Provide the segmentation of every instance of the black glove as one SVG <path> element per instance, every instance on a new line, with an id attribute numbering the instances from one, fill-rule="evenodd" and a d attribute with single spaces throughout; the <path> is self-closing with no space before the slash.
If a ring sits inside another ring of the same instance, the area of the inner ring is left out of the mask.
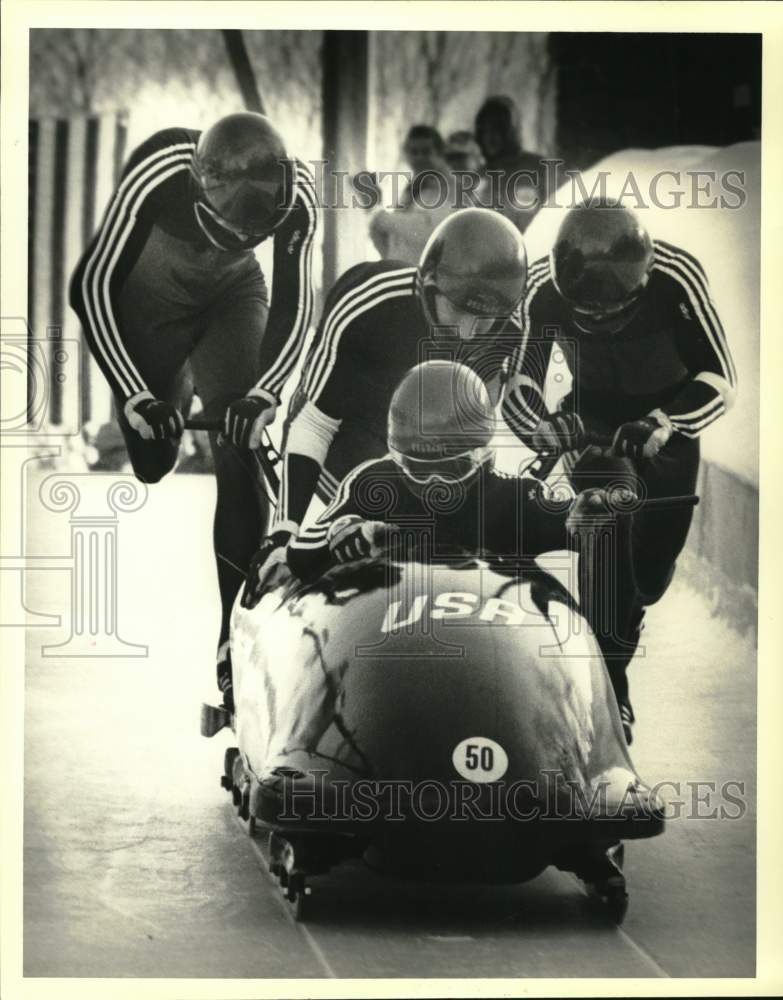
<path id="1" fill-rule="evenodd" d="M 655 457 L 671 437 L 672 427 L 663 425 L 651 417 L 646 417 L 620 425 L 615 434 L 612 445 L 612 454 L 637 460 Z"/>
<path id="2" fill-rule="evenodd" d="M 566 527 L 572 535 L 581 529 L 594 528 L 609 524 L 614 520 L 615 514 L 612 509 L 607 491 L 601 488 L 590 488 L 579 493 L 572 504 L 566 519 Z"/>
<path id="3" fill-rule="evenodd" d="M 544 450 L 560 454 L 571 451 L 579 447 L 585 432 L 584 424 L 578 414 L 571 412 L 560 413 L 556 412 L 547 415 L 541 422 L 531 438 L 532 446 L 537 450 Z"/>
<path id="4" fill-rule="evenodd" d="M 227 439 L 237 447 L 254 450 L 261 446 L 263 429 L 274 421 L 278 404 L 274 396 L 261 390 L 255 390 L 246 396 L 229 404 L 226 410 L 224 432 Z"/>
<path id="5" fill-rule="evenodd" d="M 181 437 L 184 429 L 184 420 L 182 415 L 176 407 L 166 401 L 145 397 L 136 401 L 130 400 L 125 406 L 125 415 L 131 427 L 138 432 L 143 439 L 161 441 L 168 439 L 175 439 Z"/>
<path id="6" fill-rule="evenodd" d="M 243 608 L 252 608 L 257 604 L 263 594 L 267 578 L 274 565 L 285 562 L 285 549 L 292 536 L 288 531 L 277 531 L 263 539 L 259 548 L 251 558 L 240 603 Z"/>
<path id="7" fill-rule="evenodd" d="M 336 563 L 344 563 L 379 555 L 384 551 L 390 532 L 395 526 L 382 522 L 365 520 L 357 515 L 346 515 L 337 519 L 329 528 L 328 539 L 330 554 Z"/>

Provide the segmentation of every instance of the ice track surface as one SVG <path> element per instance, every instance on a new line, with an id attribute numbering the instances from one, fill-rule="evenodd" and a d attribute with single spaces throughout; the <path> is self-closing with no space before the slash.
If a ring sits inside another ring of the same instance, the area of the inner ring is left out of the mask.
<path id="1" fill-rule="evenodd" d="M 401 977 L 752 976 L 755 967 L 755 650 L 752 640 L 712 616 L 707 600 L 679 580 L 648 617 L 645 659 L 633 663 L 630 680 L 638 720 L 633 754 L 639 773 L 651 784 L 657 781 L 685 782 L 744 781 L 748 810 L 740 820 L 677 818 L 660 838 L 625 844 L 630 910 L 620 930 L 592 909 L 574 877 L 549 869 L 531 883 L 509 887 L 435 887 L 386 879 L 355 863 L 314 879 L 309 917 L 297 926 L 262 864 L 263 834 L 251 841 L 218 783 L 227 733 L 208 741 L 198 735 L 199 702 L 212 696 L 212 662 L 217 614 L 209 538 L 214 486 L 208 478 L 176 476 L 153 488 L 142 511 L 122 517 L 119 534 L 119 630 L 124 639 L 150 646 L 147 659 L 43 659 L 40 645 L 65 639 L 63 629 L 29 630 L 25 720 L 25 975 L 52 977 Z M 67 616 L 69 573 L 30 573 L 28 607 Z M 68 538 L 62 516 L 45 513 L 33 527 L 38 549 L 60 550 Z"/>

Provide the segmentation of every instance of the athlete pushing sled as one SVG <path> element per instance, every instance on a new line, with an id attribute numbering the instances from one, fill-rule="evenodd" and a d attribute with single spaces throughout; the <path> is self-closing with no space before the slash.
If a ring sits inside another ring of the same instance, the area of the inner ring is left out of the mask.
<path id="1" fill-rule="evenodd" d="M 329 503 L 342 479 L 358 462 L 383 455 L 386 449 L 386 421 L 390 398 L 406 371 L 430 357 L 459 361 L 476 371 L 488 383 L 495 381 L 520 341 L 519 308 L 525 288 L 527 265 L 525 246 L 517 229 L 503 216 L 487 209 L 465 209 L 448 216 L 432 233 L 417 268 L 398 261 L 379 261 L 355 265 L 342 275 L 329 294 L 287 419 L 280 501 L 267 551 L 288 541 L 299 529 L 315 492 Z"/>
<path id="2" fill-rule="evenodd" d="M 699 435 L 733 405 L 736 393 L 736 370 L 703 268 L 690 253 L 662 241 L 652 240 L 634 213 L 609 199 L 571 208 L 560 227 L 552 253 L 531 265 L 523 306 L 523 338 L 506 384 L 502 412 L 510 426 L 533 448 L 559 449 L 568 454 L 567 468 L 575 489 L 624 481 L 638 495 L 653 498 L 693 493 L 699 466 Z M 641 510 L 633 519 L 633 561 L 622 565 L 621 591 L 634 595 L 617 621 L 614 643 L 604 642 L 604 653 L 629 741 L 634 717 L 625 673 L 639 643 L 645 607 L 659 600 L 666 591 L 689 530 L 693 508 Z M 546 373 L 555 342 L 562 351 L 573 375 L 573 388 L 552 414 L 543 405 Z M 594 449 L 574 451 L 585 431 L 613 435 L 613 448 L 599 455 Z"/>
<path id="3" fill-rule="evenodd" d="M 226 442 L 220 445 L 217 432 L 210 433 L 217 483 L 214 541 L 222 609 L 217 672 L 226 707 L 233 708 L 228 640 L 229 614 L 251 557 L 266 532 L 268 507 L 257 465 L 250 451 L 259 447 L 264 428 L 274 419 L 281 391 L 298 358 L 312 314 L 311 257 L 318 212 L 311 174 L 301 160 L 288 159 L 283 139 L 267 118 L 251 112 L 225 116 L 204 132 L 174 127 L 154 134 L 131 155 L 99 229 L 72 276 L 70 296 L 93 353 L 113 391 L 120 426 L 134 472 L 144 483 L 156 483 L 175 467 L 185 416 L 196 388 L 208 419 L 221 419 Z M 274 242 L 274 289 L 270 306 L 265 280 L 252 250 L 268 238 Z"/>

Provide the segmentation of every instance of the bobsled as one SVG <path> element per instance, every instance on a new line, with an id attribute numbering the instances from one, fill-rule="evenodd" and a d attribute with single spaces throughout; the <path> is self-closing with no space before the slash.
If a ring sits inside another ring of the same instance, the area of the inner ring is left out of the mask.
<path id="1" fill-rule="evenodd" d="M 440 565 L 370 560 L 335 568 L 314 583 L 301 583 L 282 566 L 255 608 L 234 607 L 231 635 L 236 711 L 230 722 L 238 744 L 226 751 L 222 780 L 252 835 L 262 827 L 269 833 L 269 867 L 300 918 L 314 877 L 347 859 L 360 857 L 375 870 L 419 879 L 513 883 L 531 879 L 551 864 L 578 875 L 615 920 L 622 920 L 628 899 L 622 868 L 623 840 L 656 836 L 665 827 L 662 805 L 633 768 L 603 657 L 568 587 L 536 565 L 513 573 L 473 559 Z M 203 735 L 211 735 L 222 724 L 209 714 L 201 719 Z"/>

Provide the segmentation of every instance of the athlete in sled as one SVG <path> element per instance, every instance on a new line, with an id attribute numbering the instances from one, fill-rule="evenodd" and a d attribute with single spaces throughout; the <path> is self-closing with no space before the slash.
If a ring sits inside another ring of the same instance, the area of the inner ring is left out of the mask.
<path id="1" fill-rule="evenodd" d="M 534 553 L 568 547 L 589 523 L 599 530 L 614 523 L 605 491 L 588 491 L 569 511 L 534 481 L 500 476 L 491 471 L 494 412 L 482 380 L 463 365 L 435 361 L 416 368 L 401 382 L 390 411 L 390 458 L 368 463 L 345 480 L 329 510 L 288 548 L 287 561 L 268 561 L 263 579 L 248 587 L 235 608 L 232 629 L 237 705 L 234 725 L 239 749 L 227 752 L 224 779 L 242 815 L 271 826 L 270 860 L 289 897 L 301 907 L 307 878 L 349 855 L 361 855 L 375 867 L 418 877 L 488 881 L 525 881 L 550 864 L 574 871 L 598 892 L 619 920 L 628 901 L 621 869 L 621 839 L 654 836 L 664 827 L 660 805 L 632 768 L 603 658 L 570 592 L 535 564 Z M 412 793 L 393 816 L 378 806 L 388 783 Z M 505 794 L 496 814 L 491 798 Z M 206 735 L 215 730 L 207 716 Z"/>
<path id="2" fill-rule="evenodd" d="M 510 574 L 531 569 L 540 554 L 572 548 L 578 551 L 586 534 L 594 544 L 599 533 L 609 535 L 611 570 L 597 572 L 595 551 L 579 562 L 581 578 L 576 589 L 605 659 L 623 642 L 622 628 L 629 618 L 638 593 L 626 584 L 632 577 L 630 519 L 615 514 L 634 506 L 635 496 L 630 490 L 615 491 L 610 499 L 603 488 L 585 489 L 571 506 L 569 494 L 563 503 L 537 478 L 503 474 L 494 469 L 495 414 L 485 386 L 476 374 L 464 366 L 442 360 L 418 365 L 407 374 L 394 394 L 388 416 L 388 455 L 359 464 L 344 480 L 334 499 L 317 521 L 290 543 L 286 551 L 287 564 L 301 580 L 314 580 L 334 565 L 359 558 L 378 557 L 391 545 L 397 558 L 424 559 L 432 563 L 452 559 L 455 553 L 490 559 L 494 567 Z M 246 605 L 252 604 L 253 577 L 242 599 Z M 623 719 L 627 742 L 631 743 L 631 731 Z M 556 447 L 551 453 L 551 465 L 560 453 Z M 379 507 L 378 497 L 384 498 L 384 510 Z"/>

